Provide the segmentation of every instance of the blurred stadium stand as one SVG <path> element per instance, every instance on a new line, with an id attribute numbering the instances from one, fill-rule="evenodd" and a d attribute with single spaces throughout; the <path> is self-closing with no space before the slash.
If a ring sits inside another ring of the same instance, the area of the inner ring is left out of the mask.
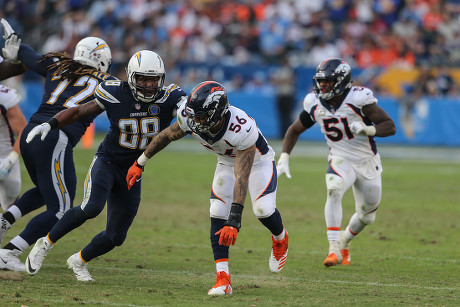
<path id="1" fill-rule="evenodd" d="M 460 146 L 459 130 L 460 106 L 459 92 L 460 68 L 460 1 L 456 0 L 262 0 L 92 0 L 1 0 L 0 5 L 0 17 L 6 18 L 22 37 L 23 41 L 39 52 L 62 51 L 72 54 L 75 43 L 85 36 L 100 36 L 111 46 L 114 61 L 111 73 L 125 81 L 124 67 L 132 54 L 141 49 L 153 49 L 164 58 L 167 70 L 167 82 L 177 83 L 187 91 L 197 83 L 207 79 L 215 79 L 223 83 L 231 93 L 231 103 L 240 106 L 255 118 L 266 136 L 270 138 L 280 138 L 278 126 L 279 122 L 275 101 L 277 85 L 273 77 L 283 58 L 287 59 L 296 76 L 296 95 L 298 102 L 292 116 L 294 120 L 301 108 L 301 100 L 312 88 L 311 78 L 318 63 L 326 57 L 340 57 L 349 62 L 353 69 L 354 84 L 371 88 L 382 105 L 397 123 L 398 135 L 379 141 L 400 144 Z M 25 97 L 22 107 L 27 117 L 35 110 L 41 96 L 41 80 L 30 72 L 22 78 L 15 79 Z M 313 129 L 301 137 L 314 140 L 323 136 Z M 103 116 L 96 121 L 97 130 L 107 130 L 107 123 Z"/>

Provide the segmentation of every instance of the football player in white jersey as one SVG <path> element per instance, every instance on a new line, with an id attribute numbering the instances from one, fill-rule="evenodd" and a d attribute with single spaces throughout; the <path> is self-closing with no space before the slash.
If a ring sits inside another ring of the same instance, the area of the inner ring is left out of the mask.
<path id="1" fill-rule="evenodd" d="M 327 198 L 325 206 L 325 217 L 327 229 L 327 237 L 329 241 L 329 253 L 323 264 L 327 267 L 334 266 L 338 264 L 350 265 L 349 242 L 368 225 L 374 222 L 376 214 L 381 198 L 382 188 L 381 177 L 382 167 L 374 137 L 386 137 L 396 134 L 396 129 L 393 121 L 384 110 L 377 105 L 377 100 L 370 89 L 358 86 L 352 86 L 350 66 L 343 59 L 331 58 L 319 64 L 313 78 L 314 92 L 307 94 L 303 103 L 303 110 L 293 124 L 288 128 L 283 141 L 282 152 L 278 161 L 278 176 L 284 173 L 290 179 L 289 156 L 298 139 L 299 135 L 316 123 L 320 125 L 330 150 L 328 158 L 329 166 L 326 173 Z M 353 189 L 356 211 L 351 218 L 345 230 L 341 232 L 342 214 L 342 199 L 344 194 L 351 186 Z"/>
<path id="2" fill-rule="evenodd" d="M 272 248 L 269 260 L 269 268 L 274 273 L 280 272 L 286 262 L 288 250 L 288 234 L 283 225 L 281 216 L 276 207 L 277 178 L 274 157 L 275 153 L 259 130 L 254 120 L 243 111 L 235 107 L 229 105 L 226 91 L 220 83 L 213 81 L 206 81 L 197 85 L 188 95 L 187 102 L 179 108 L 176 122 L 158 134 L 151 142 L 148 147 L 128 171 L 127 181 L 129 189 L 140 178 L 144 166 L 150 158 L 167 146 L 171 142 L 190 134 L 208 150 L 217 154 L 218 159 L 213 181 L 210 202 L 211 229 L 210 234 L 217 274 L 216 284 L 207 292 L 210 296 L 232 294 L 228 261 L 230 245 L 235 243 L 241 224 L 242 213 L 248 188 L 251 199 L 254 213 L 262 224 L 272 233 Z"/>
<path id="3" fill-rule="evenodd" d="M 1 114 L 0 121 L 0 202 L 3 212 L 7 210 L 19 196 L 21 188 L 21 177 L 18 157 L 20 156 L 19 141 L 22 131 L 27 124 L 27 122 L 19 106 L 20 96 L 17 91 L 6 86 L 0 85 L 0 110 Z M 4 60 L 0 57 L 0 64 Z"/>

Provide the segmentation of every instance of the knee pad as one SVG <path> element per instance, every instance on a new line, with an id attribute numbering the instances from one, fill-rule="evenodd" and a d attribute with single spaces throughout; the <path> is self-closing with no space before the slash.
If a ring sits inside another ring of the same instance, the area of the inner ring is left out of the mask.
<path id="1" fill-rule="evenodd" d="M 261 219 L 270 217 L 275 212 L 276 208 L 276 194 L 272 193 L 265 195 L 253 202 L 252 206 L 253 212 L 258 219 Z"/>
<path id="2" fill-rule="evenodd" d="M 212 198 L 211 200 L 210 198 L 210 217 L 213 218 L 228 220 L 227 219 L 230 213 L 230 205 L 224 204 L 221 200 Z"/>
<path id="3" fill-rule="evenodd" d="M 328 173 L 327 175 L 326 173 L 326 186 L 329 194 L 329 190 L 344 191 L 345 187 L 345 180 L 341 177 L 337 175 Z"/>

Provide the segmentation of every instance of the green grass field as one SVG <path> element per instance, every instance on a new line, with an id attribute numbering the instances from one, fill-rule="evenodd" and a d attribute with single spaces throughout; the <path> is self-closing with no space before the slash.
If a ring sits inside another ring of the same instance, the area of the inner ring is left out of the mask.
<path id="1" fill-rule="evenodd" d="M 200 144 L 183 141 L 192 151 L 168 149 L 150 161 L 143 176 L 143 193 L 141 207 L 124 244 L 111 252 L 90 262 L 88 267 L 96 283 L 79 283 L 65 265 L 67 257 L 85 246 L 94 235 L 105 228 L 105 212 L 95 219 L 89 221 L 60 240 L 48 256 L 40 272 L 35 276 L 19 273 L 0 271 L 0 306 L 7 306 L 238 306 L 396 306 L 460 306 L 460 163 L 382 158 L 384 168 L 383 179 L 384 191 L 376 222 L 356 238 L 351 246 L 352 266 L 325 268 L 322 264 L 328 250 L 324 217 L 326 156 L 321 158 L 294 154 L 291 160 L 292 179 L 280 178 L 278 189 L 278 206 L 290 235 L 289 257 L 284 270 L 278 274 L 269 273 L 268 262 L 271 246 L 270 234 L 254 216 L 250 203 L 246 202 L 242 226 L 236 245 L 231 247 L 230 266 L 234 295 L 226 297 L 208 297 L 207 290 L 215 284 L 215 269 L 209 239 L 209 202 L 210 186 L 216 162 L 214 155 L 203 150 L 196 151 Z M 83 180 L 95 150 L 83 150 L 77 147 L 75 157 L 79 180 L 76 204 L 82 199 Z M 354 208 L 353 194 L 349 190 L 343 202 L 344 216 L 342 227 L 346 226 Z M 20 232 L 34 213 L 21 219 L 7 234 L 3 244 Z M 23 191 L 30 187 L 30 179 L 23 171 Z M 24 261 L 30 248 L 20 257 Z"/>

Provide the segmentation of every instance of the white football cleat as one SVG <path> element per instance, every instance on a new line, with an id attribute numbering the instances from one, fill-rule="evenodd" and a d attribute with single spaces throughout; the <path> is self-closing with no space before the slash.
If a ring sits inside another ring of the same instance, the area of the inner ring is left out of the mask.
<path id="1" fill-rule="evenodd" d="M 87 263 L 83 261 L 81 257 L 80 256 L 80 252 L 77 252 L 68 258 L 67 263 L 69 269 L 72 269 L 78 281 L 82 281 L 86 282 L 91 281 L 95 281 L 91 276 L 87 268 Z"/>
<path id="2" fill-rule="evenodd" d="M 4 215 L 0 214 L 0 244 L 1 242 L 6 233 L 12 226 L 3 216 Z"/>
<path id="3" fill-rule="evenodd" d="M 53 247 L 53 246 L 46 237 L 41 237 L 43 238 L 38 239 L 31 251 L 26 259 L 26 270 L 29 275 L 34 275 L 38 273 L 47 254 Z"/>
<path id="4" fill-rule="evenodd" d="M 221 272 L 217 272 L 216 283 L 213 288 L 212 288 L 208 291 L 208 295 L 213 296 L 219 296 L 228 294 L 232 294 L 232 288 L 230 279 L 230 275 L 223 271 L 219 271 Z"/>
<path id="5" fill-rule="evenodd" d="M 279 273 L 283 268 L 287 259 L 288 251 L 288 234 L 287 230 L 283 229 L 284 232 L 285 230 L 285 238 L 282 240 L 277 241 L 272 237 L 272 247 L 271 254 L 269 260 L 269 265 L 271 272 L 275 273 Z"/>
<path id="6" fill-rule="evenodd" d="M 0 269 L 4 270 L 21 272 L 25 272 L 26 270 L 25 265 L 20 261 L 18 257 L 22 254 L 22 251 L 16 249 L 14 250 L 4 249 L 0 249 Z"/>

